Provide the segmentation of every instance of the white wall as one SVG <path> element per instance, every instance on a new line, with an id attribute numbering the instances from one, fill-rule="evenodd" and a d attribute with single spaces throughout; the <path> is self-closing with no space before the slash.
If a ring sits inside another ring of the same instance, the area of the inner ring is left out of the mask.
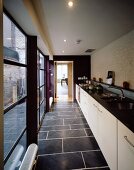
<path id="1" fill-rule="evenodd" d="M 134 89 L 134 30 L 132 31 L 113 42 L 101 49 L 94 53 L 91 57 L 91 78 L 96 77 L 96 80 L 98 80 L 98 78 L 102 78 L 104 83 L 106 80 L 108 70 L 111 71 L 115 71 L 115 85 L 122 86 L 123 81 L 128 81 L 130 84 L 130 88 L 133 89 Z"/>
<path id="2" fill-rule="evenodd" d="M 0 32 L 0 169 L 3 170 L 3 147 L 4 149 L 3 144 L 3 11 L 2 13 L 3 7 L 3 2 L 4 1 L 0 0 L 0 27 L 1 25 Z"/>

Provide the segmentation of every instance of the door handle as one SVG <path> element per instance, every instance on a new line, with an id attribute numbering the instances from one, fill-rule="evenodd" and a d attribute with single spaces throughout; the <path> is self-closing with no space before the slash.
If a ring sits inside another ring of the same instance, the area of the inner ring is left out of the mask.
<path id="1" fill-rule="evenodd" d="M 128 144 L 129 142 L 130 146 L 132 146 L 134 149 L 134 144 L 129 140 L 127 136 L 124 136 L 124 137 Z"/>

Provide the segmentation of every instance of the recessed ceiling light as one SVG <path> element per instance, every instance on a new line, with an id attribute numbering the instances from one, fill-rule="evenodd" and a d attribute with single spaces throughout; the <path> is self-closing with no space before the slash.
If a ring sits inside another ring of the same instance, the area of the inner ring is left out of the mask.
<path id="1" fill-rule="evenodd" d="M 61 52 L 64 53 L 64 50 Z"/>
<path id="2" fill-rule="evenodd" d="M 73 2 L 71 1 L 69 1 L 68 4 L 69 7 L 73 7 Z"/>
<path id="3" fill-rule="evenodd" d="M 68 40 L 64 39 L 64 43 L 65 42 Z"/>

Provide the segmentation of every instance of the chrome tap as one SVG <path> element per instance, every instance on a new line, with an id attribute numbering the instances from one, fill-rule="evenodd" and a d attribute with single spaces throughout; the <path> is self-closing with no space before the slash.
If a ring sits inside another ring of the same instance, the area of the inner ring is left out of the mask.
<path id="1" fill-rule="evenodd" d="M 121 94 L 120 98 L 121 96 L 121 101 L 124 97 L 125 99 L 125 96 L 123 91 L 124 90 L 120 88 Z"/>
<path id="2" fill-rule="evenodd" d="M 124 97 L 125 98 L 124 92 L 122 88 L 119 88 L 114 86 L 110 86 L 107 88 L 112 88 L 117 89 L 121 91 L 121 96 L 120 94 L 121 101 Z"/>

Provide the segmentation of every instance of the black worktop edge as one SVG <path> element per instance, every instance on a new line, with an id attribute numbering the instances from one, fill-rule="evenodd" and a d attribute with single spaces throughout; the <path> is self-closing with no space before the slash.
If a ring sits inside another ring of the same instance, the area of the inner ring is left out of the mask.
<path id="1" fill-rule="evenodd" d="M 130 130 L 134 133 L 134 110 L 127 110 L 127 113 L 124 112 L 124 110 L 120 110 L 115 108 L 111 108 L 110 104 L 107 103 L 107 102 L 100 98 L 100 95 L 96 93 L 90 93 L 86 90 L 77 84 L 77 85 L 81 88 L 89 95 L 93 98 L 107 110 L 120 121 Z"/>

